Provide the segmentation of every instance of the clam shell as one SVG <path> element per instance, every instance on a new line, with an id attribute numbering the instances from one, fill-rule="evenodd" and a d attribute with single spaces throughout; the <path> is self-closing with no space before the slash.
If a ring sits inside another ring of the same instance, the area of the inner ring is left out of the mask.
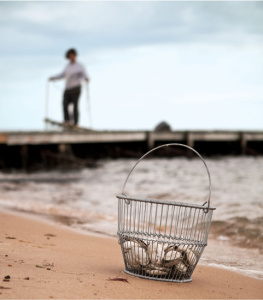
<path id="1" fill-rule="evenodd" d="M 166 267 L 157 266 L 151 263 L 148 264 L 148 265 L 144 267 L 145 271 L 147 269 L 157 269 L 163 271 L 167 271 L 170 269 Z"/>
<path id="2" fill-rule="evenodd" d="M 145 244 L 140 242 L 138 242 L 135 240 L 129 240 L 127 241 L 126 241 L 122 244 L 126 261 L 128 267 L 132 267 L 138 269 L 142 267 L 140 266 L 145 266 L 150 263 L 149 257 L 145 248 Z M 143 245 L 143 247 L 140 246 Z"/>
<path id="3" fill-rule="evenodd" d="M 197 256 L 195 252 L 191 249 L 191 246 L 184 245 L 180 245 L 177 247 L 177 251 L 182 252 L 182 254 L 184 254 L 186 258 L 186 263 L 191 266 L 195 265 L 197 261 Z"/>
<path id="4" fill-rule="evenodd" d="M 177 251 L 182 252 L 184 252 L 187 248 L 189 246 L 185 245 L 179 245 L 178 247 L 177 245 L 177 249 L 176 247 Z"/>
<path id="5" fill-rule="evenodd" d="M 148 263 L 149 265 L 150 260 L 146 250 L 143 248 L 139 246 L 134 246 L 136 247 L 132 247 L 130 251 L 133 258 L 133 261 L 137 264 L 141 264 L 139 265 L 146 266 Z"/>
<path id="6" fill-rule="evenodd" d="M 187 260 L 189 265 L 191 266 L 195 265 L 197 261 L 197 257 L 195 253 L 190 249 L 189 248 L 184 252 L 186 252 Z"/>
<path id="7" fill-rule="evenodd" d="M 126 252 L 130 250 L 131 250 L 131 248 L 135 246 L 135 243 L 130 241 L 127 241 L 122 244 L 124 252 Z"/>
<path id="8" fill-rule="evenodd" d="M 163 249 L 163 245 L 157 242 L 153 242 L 148 245 L 147 252 L 151 261 L 154 265 L 162 265 L 162 263 L 165 253 Z"/>
<path id="9" fill-rule="evenodd" d="M 127 240 L 122 244 L 124 251 L 127 251 L 132 250 L 130 249 L 138 246 L 146 250 L 147 247 L 145 243 L 139 240 L 131 239 L 132 240 Z"/>
<path id="10" fill-rule="evenodd" d="M 125 242 L 123 244 L 127 242 L 134 243 L 137 245 L 139 245 L 141 247 L 146 249 L 147 247 L 147 245 L 143 240 L 134 238 L 125 238 Z"/>
<path id="11" fill-rule="evenodd" d="M 144 270 L 147 274 L 154 275 L 166 275 L 170 270 L 170 268 L 162 267 L 158 267 L 151 263 L 150 264 L 145 267 L 144 266 Z"/>
<path id="12" fill-rule="evenodd" d="M 186 273 L 188 268 L 187 267 L 181 260 L 180 262 L 175 265 L 175 267 L 180 273 L 185 274 Z"/>
<path id="13" fill-rule="evenodd" d="M 130 267 L 137 269 L 141 268 L 140 264 L 134 260 L 133 261 L 133 257 L 131 255 L 130 251 L 129 251 L 125 253 L 125 260 L 128 268 L 132 268 Z"/>
<path id="14" fill-rule="evenodd" d="M 180 252 L 177 251 L 173 249 L 173 250 L 166 252 L 164 256 L 164 260 L 167 261 L 176 260 L 181 258 L 182 257 Z"/>
<path id="15" fill-rule="evenodd" d="M 146 272 L 146 273 L 150 275 L 155 275 L 159 276 L 158 275 L 160 276 L 167 275 L 167 274 L 169 271 L 170 270 L 166 271 L 162 271 L 157 269 L 148 269 L 144 271 Z"/>
<path id="16" fill-rule="evenodd" d="M 182 258 L 181 253 L 176 251 L 177 250 L 172 250 L 174 251 L 170 251 L 165 254 L 164 261 L 164 265 L 167 267 L 175 265 L 182 260 Z"/>

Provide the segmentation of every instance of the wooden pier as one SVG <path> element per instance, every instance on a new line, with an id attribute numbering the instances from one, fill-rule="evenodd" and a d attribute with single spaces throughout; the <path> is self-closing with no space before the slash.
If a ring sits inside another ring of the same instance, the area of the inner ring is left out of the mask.
<path id="1" fill-rule="evenodd" d="M 49 131 L 27 132 L 0 132 L 0 168 L 6 165 L 5 161 L 11 159 L 13 155 L 20 155 L 25 163 L 32 154 L 37 155 L 37 151 L 48 150 L 55 153 L 67 152 L 70 146 L 77 157 L 84 158 L 88 157 L 92 158 L 111 157 L 128 157 L 137 156 L 154 147 L 161 144 L 174 142 L 186 144 L 196 149 L 203 155 L 224 155 L 228 154 L 237 155 L 263 155 L 263 131 L 169 131 L 165 132 L 143 131 L 80 131 Z"/>
<path id="2" fill-rule="evenodd" d="M 184 131 L 159 132 L 149 131 L 92 131 L 88 132 L 68 131 L 39 131 L 37 132 L 0 132 L 0 144 L 4 144 L 10 146 L 54 144 L 71 144 L 88 143 L 92 144 L 101 143 L 111 143 L 134 142 L 143 142 L 147 143 L 149 149 L 153 148 L 157 142 L 178 142 L 185 143 L 193 148 L 196 142 L 238 142 L 242 153 L 246 152 L 248 143 L 253 142 L 258 142 L 263 143 L 263 131 Z"/>

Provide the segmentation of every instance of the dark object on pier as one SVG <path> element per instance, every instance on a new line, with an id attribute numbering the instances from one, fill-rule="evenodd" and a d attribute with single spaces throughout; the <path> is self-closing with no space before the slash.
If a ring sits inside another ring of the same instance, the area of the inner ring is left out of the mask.
<path id="1" fill-rule="evenodd" d="M 171 128 L 169 124 L 167 122 L 163 121 L 157 125 L 154 130 L 156 132 L 171 132 Z"/>

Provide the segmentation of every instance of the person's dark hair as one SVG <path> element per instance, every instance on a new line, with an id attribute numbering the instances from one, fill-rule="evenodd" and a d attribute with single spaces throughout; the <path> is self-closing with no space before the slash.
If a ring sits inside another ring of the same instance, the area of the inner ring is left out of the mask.
<path id="1" fill-rule="evenodd" d="M 76 49 L 72 48 L 68 50 L 65 55 L 66 58 L 69 58 L 69 56 L 71 53 L 77 55 L 77 53 Z"/>

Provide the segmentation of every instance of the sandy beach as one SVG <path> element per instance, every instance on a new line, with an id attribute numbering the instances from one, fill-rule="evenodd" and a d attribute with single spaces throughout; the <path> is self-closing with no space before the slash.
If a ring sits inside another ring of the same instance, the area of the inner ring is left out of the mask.
<path id="1" fill-rule="evenodd" d="M 0 246 L 1 250 L 0 263 L 0 298 L 4 299 L 19 298 L 49 299 L 56 298 L 108 298 L 113 299 L 130 298 L 168 298 L 178 299 L 182 298 L 207 299 L 224 299 L 235 298 L 258 299 L 263 298 L 263 281 L 247 277 L 225 270 L 204 266 L 198 266 L 194 272 L 192 283 L 170 283 L 141 279 L 123 273 L 124 266 L 119 245 L 116 239 L 91 236 L 74 231 L 70 228 L 7 212 L 0 212 Z"/>

